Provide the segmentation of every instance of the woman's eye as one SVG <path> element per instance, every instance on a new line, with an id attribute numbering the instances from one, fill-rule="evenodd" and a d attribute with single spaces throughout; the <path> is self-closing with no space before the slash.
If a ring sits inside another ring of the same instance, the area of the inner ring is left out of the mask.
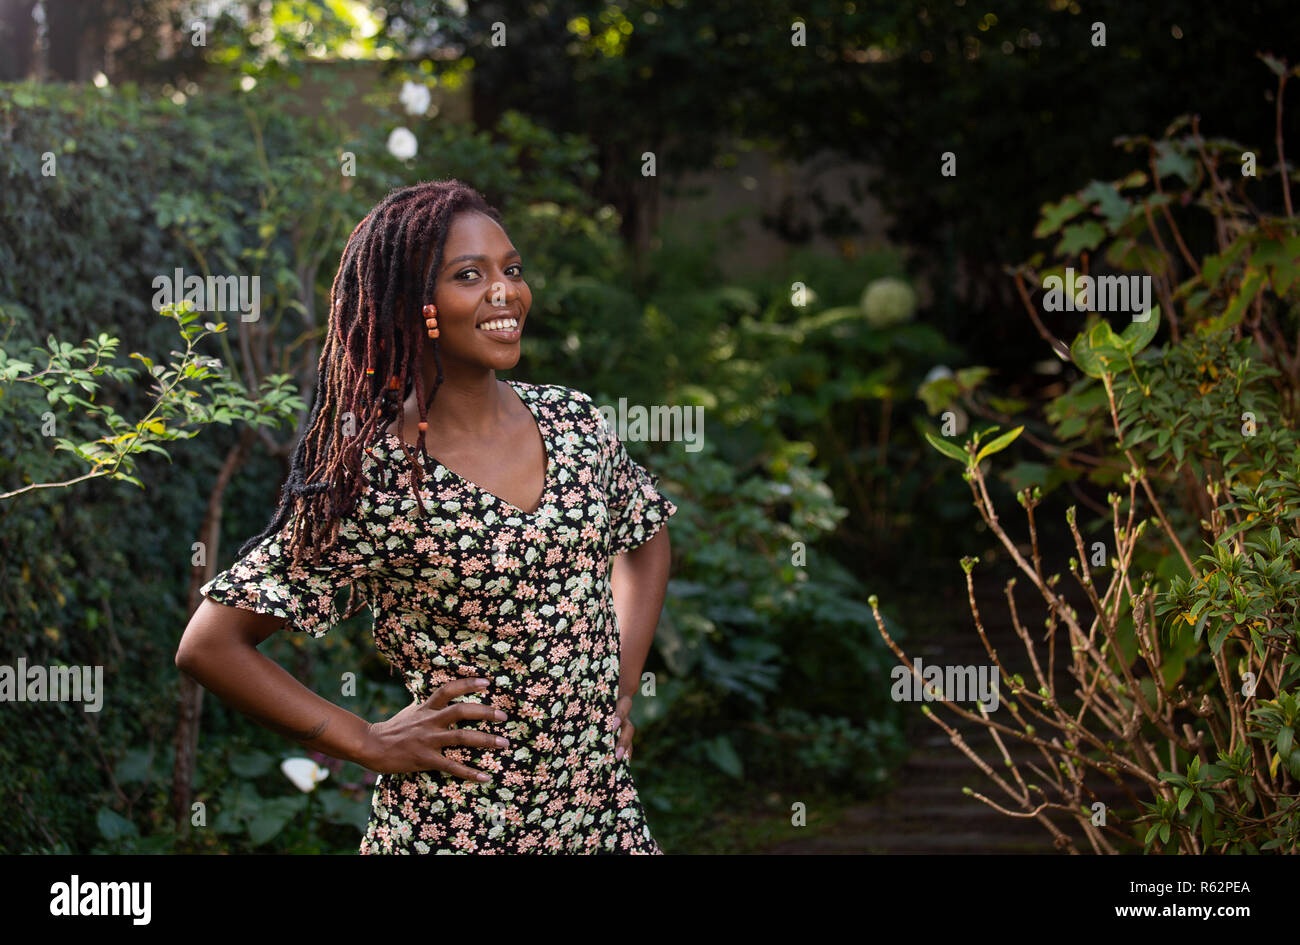
<path id="1" fill-rule="evenodd" d="M 455 278 L 460 279 L 465 279 L 467 273 L 477 273 L 477 269 L 473 268 L 468 268 L 457 273 Z M 507 272 L 511 269 L 517 270 L 516 275 L 522 276 L 522 264 L 515 264 L 507 268 Z"/>

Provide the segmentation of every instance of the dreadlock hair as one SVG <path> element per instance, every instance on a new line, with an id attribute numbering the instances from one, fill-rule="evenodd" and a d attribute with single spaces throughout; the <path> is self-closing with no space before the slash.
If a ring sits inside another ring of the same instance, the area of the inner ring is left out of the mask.
<path id="1" fill-rule="evenodd" d="M 356 226 L 347 242 L 332 286 L 326 338 L 319 361 L 314 405 L 305 430 L 296 447 L 277 511 L 265 529 L 238 550 L 241 557 L 268 536 L 279 532 L 291 514 L 297 513 L 287 548 L 295 565 L 309 549 L 312 563 L 337 540 L 338 519 L 353 509 L 362 487 L 360 452 L 376 433 L 385 429 L 404 411 L 403 404 L 414 384 L 423 422 L 444 378 L 438 342 L 431 339 L 437 371 L 434 388 L 425 396 L 421 366 L 427 331 L 421 309 L 434 300 L 434 288 L 452 218 L 461 211 L 479 211 L 501 224 L 501 215 L 477 190 L 454 178 L 394 189 Z M 426 513 L 417 493 L 424 476 L 415 455 L 401 439 L 402 450 L 411 466 L 411 488 L 421 515 Z M 341 435 L 340 420 L 346 417 L 356 426 L 355 435 Z M 419 453 L 428 458 L 424 429 L 418 440 Z"/>

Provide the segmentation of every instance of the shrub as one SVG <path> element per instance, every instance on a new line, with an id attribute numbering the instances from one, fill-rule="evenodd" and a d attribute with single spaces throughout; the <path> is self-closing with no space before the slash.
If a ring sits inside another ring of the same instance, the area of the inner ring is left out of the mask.
<path id="1" fill-rule="evenodd" d="M 1055 467 L 1086 464 L 1086 481 L 1109 488 L 1105 552 L 1098 560 L 1072 505 L 1066 518 L 1076 554 L 1068 564 L 1087 613 L 1082 618 L 1043 559 L 1035 513 L 1045 492 L 1039 485 L 1016 493 L 1028 520 L 1028 547 L 1008 535 L 990 494 L 986 459 L 1015 438 L 984 429 L 964 445 L 937 440 L 938 449 L 962 462 L 978 514 L 1047 607 L 1046 635 L 1031 634 L 1020 618 L 1011 580 L 1006 588 L 1011 620 L 1032 668 L 1032 678 L 1008 670 L 989 641 L 972 582 L 976 558 L 962 560 L 975 628 L 999 670 L 1010 720 L 942 703 L 944 710 L 984 725 L 1002 751 L 1005 777 L 934 713 L 927 712 L 1011 800 L 1006 806 L 980 794 L 979 799 L 1010 815 L 1036 817 L 1065 849 L 1077 842 L 1049 813 L 1066 814 L 1094 851 L 1295 852 L 1300 841 L 1300 751 L 1295 742 L 1300 674 L 1300 623 L 1296 592 L 1300 554 L 1299 351 L 1288 341 L 1300 323 L 1296 279 L 1300 240 L 1287 174 L 1278 175 L 1282 215 L 1256 210 L 1267 198 L 1246 193 L 1250 178 L 1226 183 L 1248 149 L 1230 141 L 1203 139 L 1193 118 L 1177 120 L 1160 140 L 1125 139 L 1127 148 L 1146 148 L 1148 169 L 1111 183 L 1097 182 L 1045 209 L 1037 235 L 1061 234 L 1055 256 L 1064 260 L 1093 258 L 1150 276 L 1159 304 L 1118 331 L 1094 312 L 1068 349 L 1042 323 L 1025 286 L 1062 270 L 1037 271 L 1042 254 L 1012 272 L 1036 328 L 1085 375 L 1053 400 L 1046 412 L 1060 445 L 1048 448 Z M 1002 739 L 1015 738 L 1041 749 L 1045 765 L 1013 761 Z M 1184 235 L 1194 228 L 1215 240 L 1214 252 L 1193 256 Z M 1119 785 L 1125 804 L 1097 808 L 1105 783 Z M 1064 692 L 1053 671 L 1056 658 L 1067 661 L 1075 687 Z M 961 392 L 973 412 L 990 412 L 973 385 Z M 1292 69 L 1264 57 L 1279 77 L 1278 100 Z M 878 627 L 904 664 L 910 665 L 877 611 Z M 1209 215 L 1180 222 L 1174 211 L 1185 206 Z M 1171 338 L 1162 346 L 1150 346 L 1162 321 Z"/>

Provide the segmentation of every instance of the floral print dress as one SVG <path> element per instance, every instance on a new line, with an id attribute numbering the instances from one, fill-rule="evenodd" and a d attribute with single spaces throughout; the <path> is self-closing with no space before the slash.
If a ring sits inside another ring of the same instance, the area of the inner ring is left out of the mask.
<path id="1" fill-rule="evenodd" d="M 476 720 L 462 725 L 507 738 L 509 748 L 449 747 L 445 756 L 493 775 L 486 783 L 434 771 L 379 775 L 360 853 L 658 853 L 626 759 L 615 760 L 620 638 L 609 579 L 612 557 L 646 543 L 678 508 L 658 490 L 658 480 L 632 459 L 587 394 L 568 387 L 512 381 L 508 382 L 532 413 L 548 455 L 544 491 L 536 511 L 520 510 L 432 460 L 419 493 L 428 517 L 420 518 L 410 486 L 409 464 L 398 436 L 385 432 L 363 454 L 363 489 L 353 512 L 340 523 L 339 541 L 317 564 L 292 567 L 282 546 L 293 520 L 200 589 L 219 603 L 286 618 L 288 627 L 320 637 L 352 609 L 369 605 L 376 648 L 402 675 L 413 700 L 424 700 L 443 684 L 461 677 L 487 677 L 489 687 L 458 699 L 489 703 L 505 712 L 506 721 Z M 341 612 L 335 599 L 346 587 L 352 595 Z"/>

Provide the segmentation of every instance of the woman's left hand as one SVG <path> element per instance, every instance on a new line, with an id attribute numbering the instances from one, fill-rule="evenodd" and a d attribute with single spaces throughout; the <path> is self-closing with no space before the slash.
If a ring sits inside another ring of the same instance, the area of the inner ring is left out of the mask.
<path id="1" fill-rule="evenodd" d="M 632 741 L 635 728 L 630 719 L 630 714 L 633 698 L 630 694 L 619 697 L 616 708 L 618 728 L 615 757 L 618 761 L 625 757 L 630 760 L 632 749 Z"/>

